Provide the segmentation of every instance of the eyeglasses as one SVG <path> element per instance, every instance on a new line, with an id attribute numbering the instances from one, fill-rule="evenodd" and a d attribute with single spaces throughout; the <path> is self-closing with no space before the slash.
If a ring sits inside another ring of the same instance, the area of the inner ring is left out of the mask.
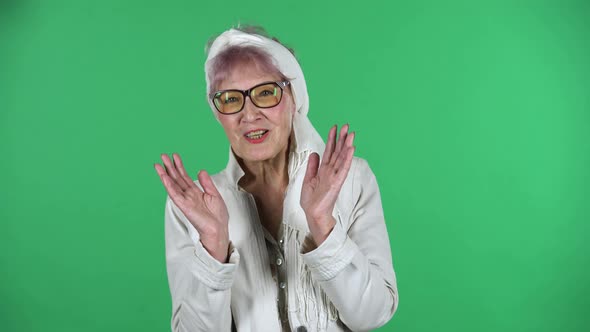
<path id="1" fill-rule="evenodd" d="M 212 98 L 213 103 L 218 111 L 223 114 L 234 114 L 243 110 L 245 103 L 245 98 L 249 96 L 253 104 L 260 108 L 270 108 L 278 105 L 281 101 L 283 93 L 283 88 L 289 85 L 290 81 L 283 81 L 281 82 L 265 82 L 257 85 L 247 90 L 240 90 L 234 89 L 218 91 L 210 94 L 210 98 Z"/>

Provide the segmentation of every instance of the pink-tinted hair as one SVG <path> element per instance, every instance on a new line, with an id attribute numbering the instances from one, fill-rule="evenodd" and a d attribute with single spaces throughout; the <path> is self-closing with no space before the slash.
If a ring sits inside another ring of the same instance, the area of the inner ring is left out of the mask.
<path id="1" fill-rule="evenodd" d="M 209 94 L 218 90 L 221 83 L 229 74 L 233 70 L 241 66 L 254 66 L 259 70 L 273 75 L 277 75 L 282 81 L 289 80 L 278 68 L 274 62 L 272 56 L 262 49 L 251 45 L 242 46 L 240 45 L 234 45 L 225 49 L 212 59 L 212 63 L 208 75 L 209 75 L 210 89 Z M 269 37 L 265 30 L 258 26 L 246 26 L 236 28 L 247 33 L 260 35 L 274 40 L 280 43 L 278 39 L 273 37 Z M 208 43 L 206 49 L 208 53 L 210 47 L 215 38 L 211 38 Z M 294 51 L 290 48 L 287 49 L 294 55 Z"/>

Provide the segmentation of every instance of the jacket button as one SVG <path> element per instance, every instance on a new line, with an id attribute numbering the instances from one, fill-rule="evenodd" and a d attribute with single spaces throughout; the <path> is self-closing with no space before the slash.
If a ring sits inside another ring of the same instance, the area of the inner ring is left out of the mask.
<path id="1" fill-rule="evenodd" d="M 307 332 L 307 330 L 305 326 L 299 326 L 296 330 L 296 332 Z"/>
<path id="2" fill-rule="evenodd" d="M 282 265 L 283 261 L 281 258 L 277 258 L 276 263 L 278 266 Z"/>

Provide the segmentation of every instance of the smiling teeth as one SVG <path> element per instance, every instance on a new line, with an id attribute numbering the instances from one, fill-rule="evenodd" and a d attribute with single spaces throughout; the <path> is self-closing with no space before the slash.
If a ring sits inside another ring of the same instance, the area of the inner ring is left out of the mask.
<path id="1" fill-rule="evenodd" d="M 254 139 L 258 139 L 262 137 L 267 131 L 265 130 L 257 130 L 259 131 L 254 131 L 247 134 L 246 136 L 249 138 Z"/>

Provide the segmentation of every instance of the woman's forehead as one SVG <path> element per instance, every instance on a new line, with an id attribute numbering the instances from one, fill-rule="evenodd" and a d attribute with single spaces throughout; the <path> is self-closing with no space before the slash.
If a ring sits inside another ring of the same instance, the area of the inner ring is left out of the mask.
<path id="1" fill-rule="evenodd" d="M 217 90 L 235 89 L 246 90 L 258 84 L 265 82 L 271 82 L 280 81 L 280 78 L 278 74 L 263 71 L 253 66 L 241 66 L 235 68 L 228 72 L 228 75 L 221 81 Z"/>

